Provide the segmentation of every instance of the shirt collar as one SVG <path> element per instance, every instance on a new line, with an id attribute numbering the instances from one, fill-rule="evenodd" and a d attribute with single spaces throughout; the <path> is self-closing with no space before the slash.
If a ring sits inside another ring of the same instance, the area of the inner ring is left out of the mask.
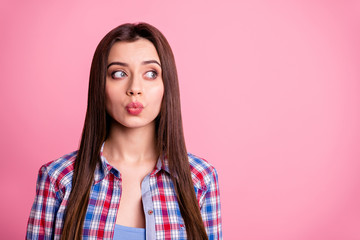
<path id="1" fill-rule="evenodd" d="M 101 162 L 97 164 L 94 174 L 94 178 L 95 184 L 102 180 L 103 179 L 110 173 L 114 174 L 116 178 L 120 178 L 120 173 L 116 168 L 109 164 L 109 163 L 103 154 L 103 150 L 105 142 L 105 140 L 102 144 L 100 151 L 100 156 Z M 155 174 L 161 170 L 163 170 L 169 174 L 170 174 L 168 160 L 166 156 L 164 156 L 158 158 L 157 163 L 155 167 L 151 173 L 151 175 Z"/>

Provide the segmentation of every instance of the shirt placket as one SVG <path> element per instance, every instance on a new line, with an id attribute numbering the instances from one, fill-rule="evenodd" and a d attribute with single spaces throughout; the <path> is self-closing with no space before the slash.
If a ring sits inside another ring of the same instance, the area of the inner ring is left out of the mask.
<path id="1" fill-rule="evenodd" d="M 151 175 L 149 174 L 147 175 L 146 175 L 141 184 L 142 202 L 145 216 L 146 226 L 146 239 L 149 240 L 156 240 L 155 225 L 154 208 L 152 198 L 150 187 L 150 179 Z"/>

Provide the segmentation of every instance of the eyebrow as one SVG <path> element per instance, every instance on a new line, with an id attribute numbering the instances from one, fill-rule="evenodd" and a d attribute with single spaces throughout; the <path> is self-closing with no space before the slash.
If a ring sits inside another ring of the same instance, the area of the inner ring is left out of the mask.
<path id="1" fill-rule="evenodd" d="M 118 65 L 127 67 L 130 66 L 126 63 L 122 62 L 113 62 L 111 63 L 107 66 L 107 70 L 110 66 L 114 65 Z M 146 60 L 148 61 L 143 61 L 142 64 L 143 65 L 154 63 L 160 66 L 161 68 L 161 64 L 158 61 L 154 60 Z"/>

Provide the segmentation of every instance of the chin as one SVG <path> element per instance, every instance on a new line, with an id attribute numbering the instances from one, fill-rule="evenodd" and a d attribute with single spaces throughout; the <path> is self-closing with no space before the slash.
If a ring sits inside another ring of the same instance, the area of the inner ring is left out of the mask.
<path id="1" fill-rule="evenodd" d="M 124 122 L 118 122 L 116 123 L 126 128 L 142 128 L 148 126 L 155 125 L 155 122 L 153 121 L 148 122 L 140 121 L 128 121 Z"/>

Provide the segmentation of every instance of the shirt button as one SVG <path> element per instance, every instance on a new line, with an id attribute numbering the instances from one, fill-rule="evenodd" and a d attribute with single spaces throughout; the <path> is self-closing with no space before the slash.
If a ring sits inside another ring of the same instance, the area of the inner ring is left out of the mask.
<path id="1" fill-rule="evenodd" d="M 153 210 L 148 210 L 148 214 L 151 215 L 153 214 Z"/>

